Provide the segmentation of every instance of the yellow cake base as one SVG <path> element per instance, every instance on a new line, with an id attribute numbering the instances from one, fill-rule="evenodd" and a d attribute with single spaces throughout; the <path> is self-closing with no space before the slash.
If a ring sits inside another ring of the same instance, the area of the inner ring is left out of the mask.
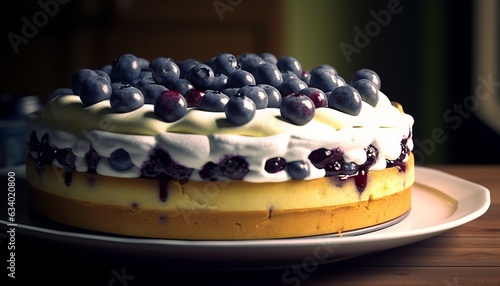
<path id="1" fill-rule="evenodd" d="M 182 184 L 176 181 L 164 182 L 152 179 L 134 178 L 117 178 L 85 173 L 74 172 L 70 187 L 64 184 L 64 170 L 46 165 L 43 171 L 36 170 L 35 160 L 30 157 L 27 161 L 27 178 L 29 185 L 30 206 L 38 213 L 52 220 L 65 224 L 91 230 L 117 234 L 145 237 L 181 239 L 212 240 L 258 239 L 295 237 L 337 233 L 376 225 L 396 218 L 408 211 L 411 205 L 411 187 L 414 182 L 414 163 L 412 155 L 403 173 L 396 168 L 369 172 L 366 189 L 360 194 L 351 178 L 344 181 L 327 177 L 306 181 L 291 181 L 280 183 L 218 182 L 202 182 L 192 181 Z"/>

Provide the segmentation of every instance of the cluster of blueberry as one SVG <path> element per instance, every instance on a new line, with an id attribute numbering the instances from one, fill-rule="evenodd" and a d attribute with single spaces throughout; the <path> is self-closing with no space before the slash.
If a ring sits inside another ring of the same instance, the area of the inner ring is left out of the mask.
<path id="1" fill-rule="evenodd" d="M 380 90 L 380 78 L 374 71 L 367 69 L 358 70 L 353 76 L 349 85 L 331 65 L 321 65 L 311 70 L 304 70 L 298 60 L 289 56 L 278 58 L 270 53 L 255 54 L 248 53 L 237 56 L 227 53 L 222 53 L 204 62 L 190 58 L 176 63 L 172 58 L 159 57 L 151 61 L 131 54 L 125 54 L 116 59 L 113 63 L 97 70 L 81 69 L 73 75 L 70 91 L 79 96 L 86 107 L 109 98 L 112 111 L 120 113 L 129 112 L 137 109 L 146 104 L 154 104 L 155 114 L 166 122 L 173 122 L 183 117 L 189 107 L 196 107 L 206 111 L 225 112 L 227 120 L 236 125 L 242 125 L 252 120 L 257 109 L 270 108 L 279 108 L 282 118 L 296 125 L 304 125 L 312 119 L 316 108 L 329 107 L 353 115 L 359 114 L 362 100 L 374 106 L 378 103 L 378 90 Z M 57 90 L 53 96 L 63 93 L 69 90 Z"/>

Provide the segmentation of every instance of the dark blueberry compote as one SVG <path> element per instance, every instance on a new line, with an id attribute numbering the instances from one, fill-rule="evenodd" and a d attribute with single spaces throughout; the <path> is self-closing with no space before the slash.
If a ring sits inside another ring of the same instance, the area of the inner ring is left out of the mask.
<path id="1" fill-rule="evenodd" d="M 200 177 L 204 180 L 216 181 L 222 176 L 234 180 L 242 180 L 249 171 L 249 165 L 245 158 L 241 156 L 225 156 L 218 164 L 211 162 L 206 163 L 199 172 Z"/>
<path id="2" fill-rule="evenodd" d="M 285 169 L 286 164 L 286 160 L 284 158 L 280 157 L 269 158 L 265 163 L 265 171 L 269 173 L 276 173 L 284 169 Z"/>
<path id="3" fill-rule="evenodd" d="M 96 174 L 97 165 L 100 160 L 101 157 L 95 149 L 91 148 L 90 149 L 85 155 L 85 159 L 88 167 L 87 172 L 92 174 Z"/>
<path id="4" fill-rule="evenodd" d="M 70 148 L 66 148 L 60 149 L 50 144 L 49 139 L 49 134 L 47 133 L 42 136 L 41 140 L 39 141 L 35 131 L 33 131 L 30 136 L 30 139 L 28 143 L 29 151 L 37 153 L 37 162 L 36 167 L 39 172 L 43 172 L 45 165 L 51 165 L 55 159 L 60 165 L 64 167 L 65 172 L 64 179 L 64 183 L 68 186 L 70 186 L 72 182 L 72 175 L 75 168 L 75 164 L 76 156 Z"/>
<path id="5" fill-rule="evenodd" d="M 362 165 L 358 165 L 352 162 L 346 162 L 343 157 L 343 152 L 339 148 L 331 149 L 331 150 L 323 148 L 317 149 L 311 152 L 308 158 L 316 168 L 325 170 L 325 176 L 334 178 L 336 180 L 342 181 L 353 177 L 356 186 L 359 193 L 361 193 L 365 190 L 367 183 L 367 174 L 370 167 L 377 161 L 378 155 L 378 151 L 374 146 L 370 145 L 364 149 L 368 158 Z"/>
<path id="6" fill-rule="evenodd" d="M 406 157 L 407 157 L 411 150 L 409 148 L 407 144 L 408 140 L 411 136 L 411 134 L 407 137 L 403 138 L 400 144 L 401 144 L 401 152 L 399 156 L 396 160 L 386 160 L 386 162 L 387 168 L 392 167 L 397 167 L 400 173 L 401 172 L 405 172 L 406 170 L 406 164 L 404 161 Z"/>
<path id="7" fill-rule="evenodd" d="M 159 196 L 161 201 L 167 201 L 167 191 L 168 181 L 175 180 L 179 181 L 181 183 L 186 183 L 193 171 L 193 169 L 177 164 L 170 156 L 167 152 L 161 149 L 155 148 L 151 153 L 148 160 L 143 163 L 141 167 L 141 177 L 148 178 L 155 178 L 160 180 L 159 191 Z"/>

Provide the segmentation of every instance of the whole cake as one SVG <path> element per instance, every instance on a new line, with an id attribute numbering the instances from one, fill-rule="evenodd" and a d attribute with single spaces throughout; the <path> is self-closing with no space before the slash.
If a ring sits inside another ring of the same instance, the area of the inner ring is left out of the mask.
<path id="1" fill-rule="evenodd" d="M 376 225 L 397 218 L 410 210 L 414 170 L 412 132 L 413 118 L 380 91 L 381 83 L 378 74 L 369 69 L 359 69 L 347 83 L 332 66 L 324 64 L 306 71 L 295 58 L 288 56 L 278 58 L 271 53 L 234 55 L 222 53 L 204 62 L 193 59 L 178 61 L 162 57 L 150 60 L 130 54 L 122 55 L 111 64 L 98 69 L 81 69 L 72 76 L 71 87 L 56 90 L 42 110 L 30 115 L 28 122 L 26 169 L 31 209 L 50 220 L 85 229 L 123 235 L 177 239 L 222 240 L 300 237 L 344 232 Z"/>

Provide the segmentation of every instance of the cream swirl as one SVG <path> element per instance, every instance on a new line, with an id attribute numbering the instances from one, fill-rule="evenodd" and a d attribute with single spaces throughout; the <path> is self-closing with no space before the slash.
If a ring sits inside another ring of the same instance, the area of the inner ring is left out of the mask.
<path id="1" fill-rule="evenodd" d="M 413 148 L 411 133 L 414 118 L 392 105 L 386 95 L 379 91 L 379 101 L 375 107 L 363 102 L 361 111 L 356 117 L 330 108 L 317 108 L 313 120 L 302 126 L 289 123 L 281 118 L 279 108 L 258 109 L 253 120 L 242 126 L 235 126 L 227 121 L 223 112 L 208 112 L 191 107 L 185 116 L 176 122 L 169 123 L 163 121 L 154 114 L 153 105 L 147 104 L 136 110 L 126 113 L 116 113 L 112 111 L 108 100 L 86 107 L 76 95 L 61 96 L 48 103 L 40 112 L 33 114 L 29 119 L 30 131 L 36 130 L 38 139 L 48 132 L 52 144 L 59 148 L 70 148 L 76 156 L 76 171 L 85 172 L 88 168 L 85 155 L 92 147 L 101 157 L 95 171 L 99 174 L 118 177 L 141 177 L 141 168 L 155 147 L 165 150 L 177 164 L 200 171 L 207 162 L 219 162 L 225 155 L 241 156 L 248 162 L 249 171 L 242 180 L 253 182 L 279 182 L 292 179 L 285 170 L 269 174 L 264 167 L 267 159 L 281 157 L 288 161 L 304 161 L 309 167 L 309 175 L 304 179 L 313 179 L 325 176 L 325 170 L 315 168 L 308 159 L 311 152 L 320 148 L 331 149 L 340 148 L 343 152 L 344 160 L 361 165 L 368 159 L 364 148 L 372 144 L 377 149 L 379 157 L 370 170 L 378 170 L 386 168 L 386 160 L 396 160 L 402 152 L 401 142 L 404 138 L 409 149 Z M 119 148 L 124 149 L 130 156 L 133 167 L 125 171 L 114 170 L 108 159 L 111 153 Z M 202 180 L 196 170 L 191 176 L 190 180 Z"/>

